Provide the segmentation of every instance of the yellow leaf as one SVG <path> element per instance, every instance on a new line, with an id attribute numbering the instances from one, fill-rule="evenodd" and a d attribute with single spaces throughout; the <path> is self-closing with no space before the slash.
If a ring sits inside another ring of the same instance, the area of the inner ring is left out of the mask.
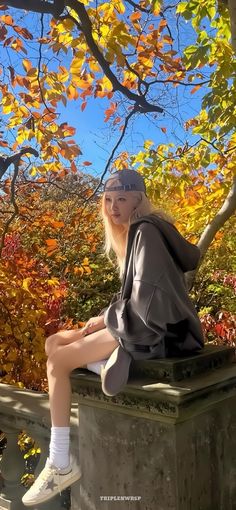
<path id="1" fill-rule="evenodd" d="M 22 284 L 22 288 L 28 292 L 33 296 L 33 295 L 30 290 L 29 287 L 29 286 L 31 283 L 32 279 L 29 277 L 28 277 L 24 279 Z"/>
<path id="2" fill-rule="evenodd" d="M 65 31 L 63 30 L 70 31 L 74 28 L 75 25 L 72 19 L 68 18 L 66 19 L 64 19 L 58 23 L 57 28 L 58 28 L 58 32 L 61 33 Z"/>
<path id="3" fill-rule="evenodd" d="M 22 65 L 25 71 L 27 72 L 32 68 L 32 64 L 30 60 L 26 59 L 23 59 L 22 61 Z"/>
<path id="4" fill-rule="evenodd" d="M 70 69 L 72 75 L 77 75 L 81 76 L 81 69 L 85 59 L 85 55 L 84 52 L 80 51 L 82 52 L 77 52 L 76 55 L 72 61 Z"/>
<path id="5" fill-rule="evenodd" d="M 79 94 L 77 89 L 74 85 L 70 84 L 72 85 L 69 85 L 66 92 L 67 92 L 67 97 L 70 99 L 74 99 L 74 100 L 78 98 L 79 96 Z"/>
<path id="6" fill-rule="evenodd" d="M 121 0 L 119 0 L 114 2 L 113 1 L 115 9 L 117 10 L 119 14 L 124 14 L 126 9 L 125 10 L 125 6 Z"/>
<path id="7" fill-rule="evenodd" d="M 59 284 L 59 282 L 57 278 L 52 278 L 48 280 L 47 279 L 47 283 L 50 285 L 54 286 Z"/>

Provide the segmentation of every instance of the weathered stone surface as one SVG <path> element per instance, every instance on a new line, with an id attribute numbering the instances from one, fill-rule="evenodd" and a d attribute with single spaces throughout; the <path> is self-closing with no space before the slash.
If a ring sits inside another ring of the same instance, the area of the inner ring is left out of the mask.
<path id="1" fill-rule="evenodd" d="M 25 507 L 21 501 L 22 496 L 26 489 L 21 486 L 20 481 L 22 474 L 22 468 L 16 460 L 18 453 L 17 439 L 18 433 L 22 430 L 27 431 L 36 442 L 42 451 L 36 473 L 36 476 L 44 466 L 48 452 L 48 444 L 50 436 L 50 426 L 51 428 L 48 395 L 43 393 L 20 389 L 10 385 L 0 384 L 0 429 L 6 433 L 8 442 L 6 450 L 4 451 L 1 466 L 4 481 L 4 485 L 0 491 L 0 510 L 23 510 Z M 71 415 L 71 425 L 72 429 L 71 433 L 72 445 L 71 450 L 78 462 L 78 406 L 73 404 Z M 66 495 L 64 491 L 61 497 L 58 495 L 48 502 L 33 507 L 33 510 L 59 510 L 66 507 L 64 505 Z M 79 498 L 79 488 L 75 486 L 71 490 L 72 510 L 78 510 Z M 10 442 L 10 434 L 12 430 L 15 435 L 15 440 Z M 21 452 L 21 459 L 23 463 L 23 455 Z"/>
<path id="2" fill-rule="evenodd" d="M 204 374 L 202 370 L 191 377 L 185 378 L 184 360 L 181 360 L 183 380 L 178 380 L 161 382 L 157 377 L 138 375 L 132 377 L 122 393 L 112 398 L 107 397 L 102 393 L 100 378 L 94 374 L 84 370 L 77 370 L 72 375 L 72 387 L 78 398 L 80 413 L 79 443 L 80 461 L 83 475 L 80 488 L 80 510 L 119 510 L 123 509 L 146 510 L 236 510 L 236 365 L 229 362 L 233 349 L 229 349 L 228 356 L 226 352 L 220 367 L 214 369 L 214 353 L 205 351 L 205 355 L 213 361 L 206 363 L 203 359 L 203 365 L 208 367 Z M 122 501 L 117 499 L 124 497 L 142 498 L 137 500 Z M 169 360 L 160 360 L 157 364 L 167 364 Z M 180 360 L 170 360 L 172 367 Z M 220 350 L 216 349 L 216 360 Z M 187 367 L 190 359 L 185 359 Z"/>
<path id="3" fill-rule="evenodd" d="M 170 358 L 159 360 L 136 361 L 131 363 L 131 368 L 130 372 L 131 378 L 134 376 L 149 378 L 156 378 L 160 381 L 171 382 L 187 379 L 194 376 L 207 371 L 212 371 L 228 364 L 232 363 L 235 357 L 235 349 L 223 346 L 206 345 L 204 350 L 189 357 Z"/>

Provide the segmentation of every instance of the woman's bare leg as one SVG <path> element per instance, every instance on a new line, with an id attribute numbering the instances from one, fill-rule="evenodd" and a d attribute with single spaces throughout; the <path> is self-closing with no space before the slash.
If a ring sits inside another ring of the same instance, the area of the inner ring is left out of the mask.
<path id="1" fill-rule="evenodd" d="M 59 331 L 55 334 L 51 335 L 46 339 L 45 346 L 45 350 L 46 354 L 48 357 L 52 355 L 57 349 L 58 347 L 63 345 L 67 345 L 76 341 L 84 337 L 85 336 L 83 333 L 84 328 L 79 328 L 81 329 L 69 330 L 63 330 Z"/>
<path id="2" fill-rule="evenodd" d="M 71 339 L 71 342 L 66 345 L 60 345 L 49 354 L 47 365 L 47 370 L 49 389 L 49 396 L 51 416 L 52 426 L 57 427 L 68 427 L 70 419 L 71 397 L 70 375 L 71 371 L 88 363 L 95 362 L 108 357 L 119 344 L 112 336 L 106 328 L 86 336 L 76 339 L 76 331 L 67 332 L 67 340 Z M 57 335 L 61 335 L 61 331 Z"/>

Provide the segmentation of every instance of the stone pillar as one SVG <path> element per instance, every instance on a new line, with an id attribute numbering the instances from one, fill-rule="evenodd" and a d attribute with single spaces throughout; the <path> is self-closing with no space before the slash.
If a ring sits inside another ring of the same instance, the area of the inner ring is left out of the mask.
<path id="1" fill-rule="evenodd" d="M 18 439 L 19 431 L 18 431 L 9 427 L 3 429 L 7 436 L 7 445 L 2 458 L 0 467 L 4 482 L 1 494 L 0 495 L 0 508 L 10 510 L 22 510 L 26 507 L 21 503 L 21 498 L 24 493 L 24 489 L 21 483 L 21 477 L 24 473 L 24 461 L 23 456 L 18 445 Z"/>
<path id="2" fill-rule="evenodd" d="M 106 397 L 101 390 L 101 378 L 83 369 L 74 370 L 71 378 L 73 391 L 77 394 L 79 406 L 79 455 L 82 472 L 80 487 L 80 510 L 117 510 L 123 509 L 146 510 L 236 510 L 236 366 L 233 362 L 234 358 L 234 348 L 207 346 L 202 353 L 192 357 L 145 361 L 132 363 L 130 381 L 123 392 L 113 398 Z"/>

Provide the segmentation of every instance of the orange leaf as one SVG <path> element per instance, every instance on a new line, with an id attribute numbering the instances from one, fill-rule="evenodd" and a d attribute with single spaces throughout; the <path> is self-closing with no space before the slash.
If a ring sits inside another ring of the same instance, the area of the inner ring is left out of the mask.
<path id="1" fill-rule="evenodd" d="M 130 15 L 130 20 L 133 21 L 139 20 L 141 17 L 141 13 L 139 12 L 135 12 Z"/>
<path id="2" fill-rule="evenodd" d="M 53 248 L 55 249 L 57 246 L 57 241 L 56 239 L 52 239 L 50 238 L 45 241 L 48 247 Z"/>
<path id="3" fill-rule="evenodd" d="M 0 140 L 0 146 L 3 147 L 8 147 L 8 143 L 5 141 Z"/>
<path id="4" fill-rule="evenodd" d="M 158 30 L 159 29 L 161 32 L 163 29 L 167 24 L 167 20 L 166 19 L 162 19 L 159 24 Z"/>
<path id="5" fill-rule="evenodd" d="M 15 25 L 13 26 L 15 27 L 13 27 L 15 31 L 16 32 L 18 33 L 26 39 L 28 39 L 32 40 L 33 38 L 32 34 L 26 29 L 26 28 Z"/>
<path id="6" fill-rule="evenodd" d="M 9 15 L 4 15 L 1 17 L 1 21 L 6 24 L 9 25 L 13 25 L 14 23 L 14 22 L 13 18 Z"/>
<path id="7" fill-rule="evenodd" d="M 201 89 L 201 85 L 197 85 L 192 89 L 191 89 L 190 93 L 193 94 L 198 90 L 199 90 L 200 87 Z"/>
<path id="8" fill-rule="evenodd" d="M 89 166 L 93 164 L 92 163 L 88 161 L 84 161 L 82 164 L 85 166 Z"/>
<path id="9" fill-rule="evenodd" d="M 52 226 L 56 228 L 61 228 L 65 226 L 65 223 L 62 221 L 58 221 L 52 220 L 51 223 Z M 57 240 L 56 243 L 57 245 Z"/>
<path id="10" fill-rule="evenodd" d="M 84 110 L 87 105 L 87 103 L 88 102 L 84 101 L 81 106 L 81 111 L 85 111 Z"/>

